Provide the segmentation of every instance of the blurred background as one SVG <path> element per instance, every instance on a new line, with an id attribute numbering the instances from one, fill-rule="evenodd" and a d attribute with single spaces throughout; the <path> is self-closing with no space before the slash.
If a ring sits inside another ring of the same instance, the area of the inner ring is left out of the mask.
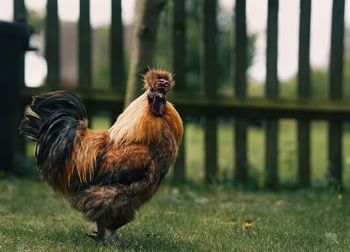
<path id="1" fill-rule="evenodd" d="M 300 0 L 280 0 L 278 8 L 278 41 L 277 74 L 279 85 L 278 97 L 287 101 L 298 98 L 298 67 Z M 312 0 L 311 5 L 310 36 L 310 96 L 317 100 L 327 100 L 329 96 L 329 80 L 332 16 L 332 0 Z M 268 0 L 246 0 L 247 56 L 246 97 L 265 97 L 268 5 Z M 235 93 L 235 40 L 235 0 L 218 0 L 216 7 L 216 55 L 216 86 L 218 95 L 234 97 Z M 92 88 L 98 90 L 109 90 L 111 76 L 110 53 L 112 6 L 111 0 L 90 0 L 89 19 L 91 26 L 91 46 Z M 79 81 L 78 53 L 79 15 L 79 0 L 57 0 L 57 9 L 59 24 L 59 51 L 60 85 L 64 88 L 77 88 Z M 27 25 L 33 27 L 34 32 L 30 39 L 30 46 L 38 50 L 25 53 L 25 86 L 30 88 L 45 86 L 48 71 L 45 51 L 47 2 L 42 0 L 25 0 Z M 201 0 L 185 0 L 185 6 L 185 87 L 187 92 L 197 94 L 203 93 L 202 84 L 203 80 L 201 46 L 203 27 Z M 184 170 L 181 175 L 189 181 L 200 182 L 204 181 L 208 172 L 206 154 L 206 128 L 202 115 L 191 112 L 183 115 L 186 125 L 184 146 L 179 158 Z M 298 186 L 298 146 L 297 119 L 278 119 L 277 149 L 276 156 L 278 171 L 278 183 L 285 186 Z M 258 118 L 250 117 L 246 127 L 246 161 L 247 183 L 253 187 L 263 187 L 266 183 L 267 164 L 266 159 L 266 150 L 267 138 L 265 121 Z M 235 148 L 235 120 L 233 116 L 226 115 L 217 117 L 214 141 L 216 146 L 215 169 L 215 182 L 229 182 L 234 180 L 236 167 L 236 157 L 239 146 Z M 325 186 L 329 181 L 329 129 L 328 122 L 324 120 L 313 120 L 310 124 L 310 183 L 314 186 Z M 173 61 L 173 21 L 174 5 L 173 1 L 167 1 L 160 15 L 153 67 L 165 69 L 176 73 Z M 123 43 L 122 69 L 123 91 L 127 82 L 130 60 L 133 49 L 133 37 L 139 5 L 139 0 L 121 0 L 122 37 Z M 350 100 L 350 2 L 345 0 L 344 35 L 344 58 L 342 100 Z M 341 138 L 341 161 L 342 181 L 345 186 L 350 186 L 350 125 L 343 122 Z M 27 142 L 24 153 L 17 152 L 15 166 L 19 173 L 35 172 L 34 147 Z M 94 105 L 87 105 L 92 127 L 98 129 L 107 129 L 117 115 L 111 115 L 112 111 L 100 109 L 90 109 Z M 0 20 L 12 22 L 14 18 L 14 0 L 0 0 Z M 173 103 L 178 104 L 174 98 Z"/>

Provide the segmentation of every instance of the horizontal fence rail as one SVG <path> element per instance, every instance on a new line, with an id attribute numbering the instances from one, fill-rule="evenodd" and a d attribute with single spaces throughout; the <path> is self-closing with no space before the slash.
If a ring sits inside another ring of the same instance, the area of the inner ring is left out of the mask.
<path id="1" fill-rule="evenodd" d="M 321 119 L 329 121 L 329 173 L 336 184 L 341 186 L 342 178 L 342 150 L 341 146 L 342 130 L 342 122 L 350 119 L 350 101 L 341 98 L 342 86 L 344 47 L 344 20 L 345 0 L 333 0 L 329 87 L 330 95 L 327 99 L 311 99 L 310 58 L 310 34 L 311 0 L 300 0 L 299 39 L 299 58 L 297 82 L 298 98 L 280 98 L 277 70 L 278 44 L 278 18 L 279 0 L 268 0 L 265 97 L 247 97 L 247 43 L 246 0 L 237 0 L 234 8 L 235 18 L 233 25 L 235 31 L 233 40 L 237 49 L 232 52 L 234 77 L 232 81 L 236 95 L 226 96 L 217 94 L 216 34 L 217 30 L 216 18 L 217 1 L 207 0 L 200 1 L 201 35 L 200 45 L 201 69 L 201 93 L 188 93 L 186 81 L 186 18 L 185 0 L 172 0 L 171 4 L 172 22 L 172 53 L 173 71 L 176 77 L 176 88 L 167 98 L 174 103 L 182 116 L 200 116 L 203 123 L 205 146 L 205 182 L 210 183 L 215 181 L 218 173 L 217 154 L 217 116 L 235 117 L 234 133 L 235 137 L 235 169 L 234 176 L 236 183 L 248 183 L 247 138 L 248 118 L 257 118 L 266 120 L 265 168 L 266 172 L 265 185 L 273 189 L 278 187 L 278 120 L 285 118 L 297 119 L 298 173 L 299 186 L 310 186 L 311 181 L 310 121 Z M 111 45 L 111 90 L 96 90 L 91 87 L 91 31 L 89 14 L 90 8 L 89 1 L 80 0 L 79 37 L 79 87 L 69 89 L 78 94 L 90 110 L 108 110 L 114 113 L 121 113 L 124 104 L 123 65 L 123 27 L 121 17 L 121 0 L 112 0 Z M 38 88 L 23 88 L 21 93 L 23 107 L 29 102 L 31 96 L 60 88 L 59 45 L 59 22 L 57 12 L 57 0 L 47 0 L 46 56 L 48 67 L 48 74 L 45 86 Z M 185 145 L 181 144 L 179 152 L 179 157 L 174 170 L 174 179 L 180 181 L 186 179 L 186 154 Z M 24 0 L 15 0 L 15 17 L 25 11 Z"/>

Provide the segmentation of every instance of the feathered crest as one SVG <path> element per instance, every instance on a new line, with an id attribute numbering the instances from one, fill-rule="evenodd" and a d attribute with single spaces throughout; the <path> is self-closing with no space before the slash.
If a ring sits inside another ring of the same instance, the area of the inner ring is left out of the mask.
<path id="1" fill-rule="evenodd" d="M 168 81 L 170 85 L 170 87 L 171 89 L 174 85 L 173 78 L 172 74 L 168 72 L 163 70 L 151 69 L 143 76 L 144 85 L 144 89 L 146 90 L 152 88 L 154 89 L 159 79 L 164 79 Z"/>

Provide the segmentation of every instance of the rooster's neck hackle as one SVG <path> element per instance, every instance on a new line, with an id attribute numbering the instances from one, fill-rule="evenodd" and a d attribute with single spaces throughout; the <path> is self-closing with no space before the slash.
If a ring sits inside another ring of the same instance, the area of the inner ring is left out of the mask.
<path id="1" fill-rule="evenodd" d="M 179 115 L 172 105 L 172 104 L 166 101 L 165 94 L 173 87 L 173 80 L 172 75 L 168 72 L 160 70 L 149 70 L 144 77 L 144 87 L 147 91 L 131 103 L 126 109 L 118 118 L 114 125 L 109 130 L 111 139 L 118 143 L 135 143 L 147 145 L 153 144 L 157 145 L 170 135 L 175 138 L 178 145 L 181 142 L 183 133 L 183 126 L 182 121 Z M 159 103 L 158 97 L 161 101 Z"/>
<path id="2" fill-rule="evenodd" d="M 138 143 L 147 145 L 152 144 L 160 144 L 169 130 L 173 134 L 176 139 L 177 144 L 180 144 L 182 139 L 183 129 L 182 121 L 179 115 L 170 102 L 166 102 L 166 108 L 165 113 L 161 116 L 156 116 L 151 113 L 147 99 L 147 92 L 146 92 L 130 104 L 127 108 L 118 118 L 114 125 L 109 129 L 110 137 L 116 142 L 127 143 Z"/>

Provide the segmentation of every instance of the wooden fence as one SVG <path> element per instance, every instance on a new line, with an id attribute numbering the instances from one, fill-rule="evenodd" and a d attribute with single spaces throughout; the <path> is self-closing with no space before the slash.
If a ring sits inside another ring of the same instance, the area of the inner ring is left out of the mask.
<path id="1" fill-rule="evenodd" d="M 329 76 L 329 98 L 321 100 L 310 99 L 310 32 L 311 0 L 300 0 L 299 60 L 298 83 L 298 98 L 290 99 L 279 97 L 279 85 L 277 73 L 278 39 L 278 18 L 279 0 L 268 0 L 268 5 L 265 97 L 247 97 L 247 45 L 246 0 L 236 0 L 234 24 L 236 51 L 232 53 L 236 64 L 232 65 L 235 76 L 233 81 L 235 96 L 224 96 L 216 94 L 216 46 L 216 8 L 217 4 L 215 0 L 201 0 L 201 14 L 201 93 L 196 95 L 186 92 L 185 35 L 186 26 L 185 17 L 185 0 L 172 0 L 172 29 L 173 71 L 176 76 L 176 90 L 170 95 L 169 100 L 173 101 L 182 116 L 191 115 L 202 116 L 205 135 L 205 181 L 209 183 L 215 180 L 217 173 L 217 116 L 235 117 L 235 181 L 242 183 L 248 182 L 247 146 L 247 118 L 258 118 L 266 120 L 266 142 L 265 151 L 266 187 L 275 188 L 278 184 L 278 120 L 282 118 L 293 118 L 298 120 L 298 179 L 300 186 L 309 186 L 311 181 L 310 168 L 310 121 L 316 119 L 324 119 L 329 122 L 328 143 L 330 177 L 340 185 L 342 178 L 342 121 L 350 117 L 350 102 L 342 99 L 344 20 L 345 0 L 333 0 L 331 46 Z M 121 0 L 112 0 L 111 45 L 111 68 L 110 91 L 93 90 L 91 80 L 91 31 L 89 13 L 90 9 L 89 0 L 80 0 L 80 7 L 78 51 L 79 55 L 78 88 L 73 89 L 82 99 L 87 106 L 89 111 L 102 109 L 112 111 L 115 116 L 121 112 L 123 104 L 123 29 L 121 15 Z M 47 0 L 46 33 L 46 55 L 48 70 L 46 85 L 40 88 L 28 88 L 23 86 L 22 95 L 23 106 L 29 102 L 32 95 L 60 88 L 60 67 L 59 23 L 57 11 L 57 0 Z M 183 144 L 174 171 L 175 178 L 182 181 L 185 177 L 185 152 Z M 24 0 L 15 0 L 15 16 L 25 12 Z"/>

